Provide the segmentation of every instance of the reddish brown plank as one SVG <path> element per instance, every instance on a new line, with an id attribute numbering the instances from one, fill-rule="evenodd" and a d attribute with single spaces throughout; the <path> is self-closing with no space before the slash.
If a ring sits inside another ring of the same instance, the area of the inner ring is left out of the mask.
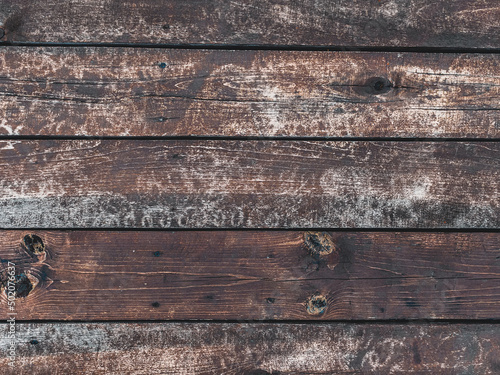
<path id="1" fill-rule="evenodd" d="M 101 1 L 97 0 L 46 0 L 41 3 L 34 0 L 1 0 L 0 4 L 1 14 L 0 22 L 5 30 L 5 40 L 10 42 L 103 43 L 132 43 L 244 45 L 292 45 L 357 46 L 443 47 L 500 48 L 500 7 L 497 0 L 468 1 L 424 0 L 415 1 L 313 0 L 298 1 L 274 0 L 197 1 L 193 0 L 143 0 L 139 2 L 130 0 Z"/>
<path id="2" fill-rule="evenodd" d="M 89 140 L 75 141 L 57 140 L 9 140 L 0 142 L 0 228 L 147 228 L 338 228 L 500 228 L 499 182 L 500 178 L 500 144 L 489 142 L 348 142 L 297 141 Z"/>
<path id="3" fill-rule="evenodd" d="M 127 232 L 104 231 L 2 231 L 0 235 L 3 286 L 0 309 L 2 319 L 8 319 L 8 313 L 15 312 L 18 320 L 67 320 L 244 319 L 294 320 L 365 319 L 500 319 L 500 233 L 321 232 L 263 231 L 170 232 L 154 231 Z M 16 288 L 15 308 L 9 311 L 6 296 L 8 262 L 15 264 Z"/>
<path id="4" fill-rule="evenodd" d="M 17 356 L 13 368 L 9 367 L 5 348 L 8 344 L 7 336 L 0 336 L 0 364 L 4 375 L 87 374 L 106 375 L 148 375 L 152 373 L 181 375 L 196 374 L 251 375 L 300 374 L 304 375 L 423 374 L 445 375 L 472 374 L 490 375 L 497 374 L 500 368 L 500 330 L 498 325 L 490 324 L 425 325 L 415 324 L 396 325 L 376 324 L 318 324 L 314 325 L 290 324 L 215 324 L 203 323 L 63 324 L 18 324 L 15 348 Z"/>
<path id="5" fill-rule="evenodd" d="M 0 51 L 2 70 L 0 81 L 0 135 L 130 136 L 260 136 L 341 137 L 500 138 L 500 55 L 417 54 L 383 53 L 269 51 L 216 51 L 106 48 L 37 48 L 7 47 Z"/>

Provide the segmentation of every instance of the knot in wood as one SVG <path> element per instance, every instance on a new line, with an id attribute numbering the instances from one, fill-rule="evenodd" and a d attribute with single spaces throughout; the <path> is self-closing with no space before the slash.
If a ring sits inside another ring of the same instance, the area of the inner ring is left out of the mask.
<path id="1" fill-rule="evenodd" d="M 20 274 L 15 276 L 15 297 L 18 298 L 24 298 L 28 296 L 29 294 L 33 289 L 33 284 L 27 274 L 23 273 Z"/>
<path id="2" fill-rule="evenodd" d="M 387 79 L 383 77 L 372 77 L 365 82 L 364 89 L 365 93 L 372 95 L 376 95 L 383 94 L 388 92 L 393 88 L 393 84 Z"/>
<path id="3" fill-rule="evenodd" d="M 323 266 L 325 266 L 332 270 L 338 265 L 340 258 L 340 251 L 329 234 L 324 232 L 304 232 L 304 244 L 317 266 L 317 271 Z"/>
<path id="4" fill-rule="evenodd" d="M 338 251 L 330 235 L 324 232 L 305 232 L 304 237 L 304 243 L 307 248 L 312 256 L 325 256 Z"/>
<path id="5" fill-rule="evenodd" d="M 316 295 L 311 296 L 307 302 L 306 305 L 306 309 L 309 315 L 320 315 L 324 314 L 328 306 L 328 302 L 326 298 L 322 295 L 318 294 L 314 294 Z"/>
<path id="6" fill-rule="evenodd" d="M 29 234 L 25 236 L 24 237 L 22 242 L 26 250 L 31 253 L 34 254 L 38 255 L 44 252 L 45 248 L 45 246 L 42 239 L 38 236 L 34 234 Z"/>

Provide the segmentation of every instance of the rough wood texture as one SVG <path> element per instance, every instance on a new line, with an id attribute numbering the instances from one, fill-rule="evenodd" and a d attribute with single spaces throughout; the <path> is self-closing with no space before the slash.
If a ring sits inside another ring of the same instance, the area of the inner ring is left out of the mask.
<path id="1" fill-rule="evenodd" d="M 178 232 L 4 231 L 0 233 L 0 246 L 4 281 L 7 261 L 15 263 L 18 277 L 16 307 L 17 319 L 41 320 L 206 319 L 293 319 L 302 320 L 335 319 L 473 319 L 500 318 L 500 233 L 399 233 L 255 231 Z M 8 313 L 4 289 L 1 295 L 0 314 L 5 319 Z"/>
<path id="2" fill-rule="evenodd" d="M 455 375 L 459 374 L 482 375 L 498 374 L 500 370 L 500 329 L 498 325 L 423 325 L 417 324 L 393 325 L 365 324 L 361 325 L 329 324 L 306 325 L 298 324 L 256 324 L 250 323 L 230 324 L 174 323 L 105 324 L 19 324 L 16 349 L 17 355 L 15 371 L 8 368 L 5 349 L 9 342 L 0 335 L 0 364 L 4 375 L 128 374 L 133 375 L 168 374 L 278 375 L 291 374 L 313 375 L 414 374 Z"/>
<path id="3" fill-rule="evenodd" d="M 0 52 L 1 75 L 0 80 L 0 134 L 11 135 L 176 136 L 254 136 L 411 137 L 439 138 L 443 137 L 500 138 L 500 55 L 463 55 L 380 53 L 262 51 L 221 51 L 91 48 L 35 48 L 5 47 Z"/>
<path id="4" fill-rule="evenodd" d="M 217 0 L 207 1 L 143 0 L 139 2 L 130 0 L 77 0 L 69 2 L 65 0 L 46 0 L 42 2 L 33 0 L 1 0 L 0 5 L 0 20 L 5 30 L 5 41 L 17 42 L 135 43 L 267 45 L 290 45 L 440 47 L 500 47 L 500 7 L 497 0 L 468 1 L 426 0 L 413 1 L 405 0 L 341 0 L 337 1 L 321 0 L 289 1 L 285 0 L 241 0 L 231 1 Z"/>
<path id="5" fill-rule="evenodd" d="M 125 228 L 208 228 L 212 227 L 247 228 L 500 228 L 499 182 L 500 178 L 500 144 L 488 142 L 356 142 L 286 141 L 206 141 L 84 140 L 76 141 L 48 140 L 30 141 L 10 140 L 0 142 L 0 228 Z"/>

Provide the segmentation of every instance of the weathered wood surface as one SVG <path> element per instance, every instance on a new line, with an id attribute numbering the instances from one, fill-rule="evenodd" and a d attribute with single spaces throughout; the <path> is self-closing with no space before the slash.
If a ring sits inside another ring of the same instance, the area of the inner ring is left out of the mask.
<path id="1" fill-rule="evenodd" d="M 128 374 L 132 375 L 167 374 L 185 375 L 192 374 L 253 375 L 316 374 L 358 375 L 365 374 L 377 374 L 492 375 L 500 372 L 500 327 L 493 324 L 478 325 L 398 324 L 393 325 L 367 324 L 360 325 L 332 324 L 272 324 L 142 323 L 120 324 L 58 323 L 52 324 L 18 324 L 15 370 L 8 368 L 5 348 L 10 344 L 5 336 L 0 335 L 0 364 L 4 375 Z"/>
<path id="2" fill-rule="evenodd" d="M 0 236 L 0 255 L 3 266 L 2 278 L 5 284 L 7 261 L 16 264 L 17 292 L 15 311 L 18 320 L 64 320 L 245 319 L 288 320 L 347 319 L 500 319 L 500 233 L 329 232 L 255 231 L 204 231 L 200 232 L 126 231 L 1 231 Z M 4 320 L 9 312 L 4 288 L 1 294 L 0 312 Z"/>
<path id="3" fill-rule="evenodd" d="M 219 51 L 99 48 L 43 48 L 7 47 L 0 50 L 1 75 L 0 80 L 0 135 L 178 136 L 283 136 L 376 137 L 398 138 L 403 137 L 438 138 L 445 137 L 500 138 L 500 55 L 486 55 L 271 51 Z"/>
<path id="4" fill-rule="evenodd" d="M 415 1 L 315 0 L 296 1 L 276 0 L 197 1 L 193 0 L 177 1 L 173 0 L 123 1 L 77 0 L 69 2 L 64 0 L 46 0 L 42 2 L 33 0 L 1 0 L 0 5 L 0 21 L 5 31 L 4 40 L 12 42 L 101 43 L 125 43 L 247 45 L 311 45 L 334 46 L 445 47 L 500 48 L 500 6 L 497 0 L 468 1 L 426 0 Z"/>
<path id="5" fill-rule="evenodd" d="M 147 228 L 339 228 L 500 228 L 499 182 L 500 178 L 500 144 L 492 142 L 384 142 L 284 141 L 102 140 L 8 140 L 0 142 L 0 228 Z"/>

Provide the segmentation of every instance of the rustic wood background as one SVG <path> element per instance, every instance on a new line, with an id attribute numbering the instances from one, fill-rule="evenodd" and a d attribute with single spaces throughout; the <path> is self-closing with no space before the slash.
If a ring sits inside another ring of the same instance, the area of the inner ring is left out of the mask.
<path id="1" fill-rule="evenodd" d="M 0 375 L 135 374 L 242 374 L 246 375 L 323 374 L 401 374 L 500 375 L 500 5 L 497 0 L 466 1 L 424 0 L 249 0 L 245 1 L 101 0 L 0 0 L 0 324 Z M 9 262 L 15 264 L 15 311 L 8 306 Z M 9 317 L 16 316 L 15 361 L 9 358 L 11 345 Z"/>

